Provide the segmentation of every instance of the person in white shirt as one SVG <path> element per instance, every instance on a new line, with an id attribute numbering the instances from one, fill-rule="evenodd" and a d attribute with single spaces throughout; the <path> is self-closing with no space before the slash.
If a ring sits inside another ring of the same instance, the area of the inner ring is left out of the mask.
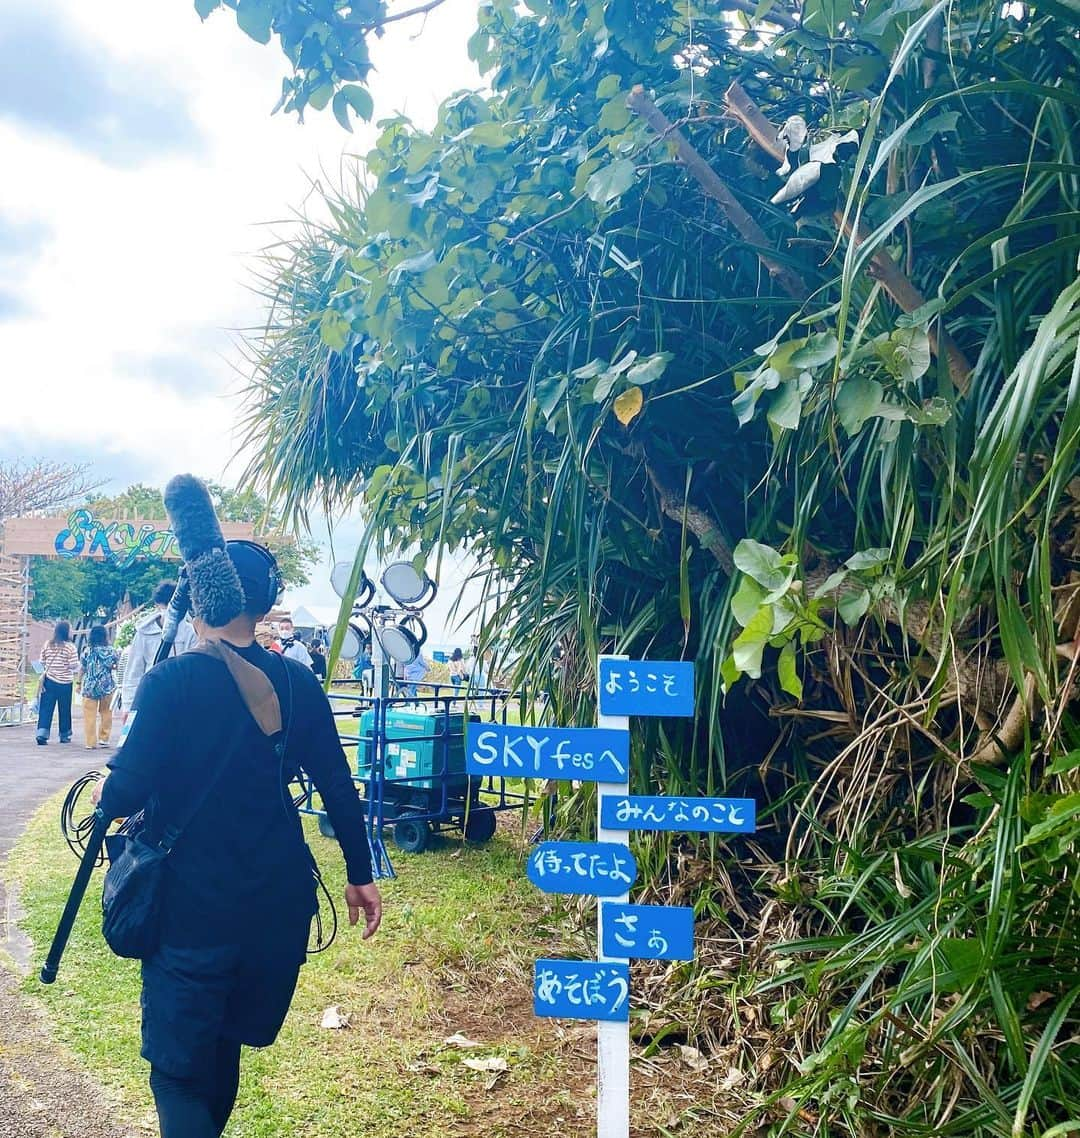
<path id="1" fill-rule="evenodd" d="M 299 662 L 310 668 L 311 664 L 311 656 L 303 642 L 296 636 L 293 622 L 287 618 L 281 621 L 279 625 L 279 641 L 282 654 L 286 657 Z"/>
<path id="2" fill-rule="evenodd" d="M 139 622 L 124 663 L 122 676 L 121 703 L 123 718 L 126 721 L 141 679 L 153 664 L 160 645 L 166 610 L 175 590 L 176 581 L 162 581 L 153 592 L 154 611 Z M 186 618 L 179 624 L 171 655 L 179 655 L 192 649 L 199 640 L 190 619 Z"/>

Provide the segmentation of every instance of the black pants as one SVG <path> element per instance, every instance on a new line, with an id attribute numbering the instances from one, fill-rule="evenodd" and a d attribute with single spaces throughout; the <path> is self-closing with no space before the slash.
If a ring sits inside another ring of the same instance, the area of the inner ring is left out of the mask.
<path id="1" fill-rule="evenodd" d="M 59 708 L 59 734 L 61 741 L 68 741 L 72 734 L 72 717 L 71 713 L 73 683 L 64 684 L 55 682 L 46 676 L 43 681 L 39 702 L 39 711 L 37 729 L 37 738 L 48 739 L 51 731 L 54 709 Z"/>
<path id="2" fill-rule="evenodd" d="M 186 1078 L 176 1077 L 155 1066 L 151 1067 L 150 1082 L 158 1114 L 161 1138 L 220 1138 L 234 1105 L 238 1089 L 241 1045 L 237 1041 L 218 1038 L 213 1062 L 199 1075 Z"/>

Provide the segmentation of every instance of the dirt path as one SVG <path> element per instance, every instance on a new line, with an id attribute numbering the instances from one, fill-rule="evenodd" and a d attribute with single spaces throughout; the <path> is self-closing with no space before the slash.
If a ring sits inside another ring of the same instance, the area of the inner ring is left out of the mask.
<path id="1" fill-rule="evenodd" d="M 60 745 L 55 736 L 47 747 L 36 746 L 33 726 L 0 728 L 0 965 L 0 1138 L 145 1138 L 146 1131 L 116 1120 L 116 1105 L 51 1037 L 44 1014 L 18 991 L 19 977 L 43 954 L 45 946 L 31 946 L 16 925 L 19 900 L 4 890 L 2 863 L 37 806 L 86 770 L 103 765 L 108 752 L 88 753 L 80 744 L 82 726 L 77 717 L 72 744 Z"/>

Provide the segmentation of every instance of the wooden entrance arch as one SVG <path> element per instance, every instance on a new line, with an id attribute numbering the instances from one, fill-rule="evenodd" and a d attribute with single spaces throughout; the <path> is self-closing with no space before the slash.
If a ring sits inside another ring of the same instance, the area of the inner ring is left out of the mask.
<path id="1" fill-rule="evenodd" d="M 29 588 L 29 560 L 30 556 L 107 561 L 122 568 L 140 559 L 180 560 L 179 551 L 168 521 L 97 517 L 89 507 L 79 507 L 64 515 L 12 518 L 4 522 L 0 561 L 0 726 L 22 723 L 26 717 L 27 643 Z M 222 523 L 224 538 L 253 540 L 255 531 L 251 523 Z"/>

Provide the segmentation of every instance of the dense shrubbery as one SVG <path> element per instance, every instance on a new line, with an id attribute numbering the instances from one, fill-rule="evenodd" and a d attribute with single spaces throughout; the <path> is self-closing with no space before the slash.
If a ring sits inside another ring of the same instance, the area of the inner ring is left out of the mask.
<path id="1" fill-rule="evenodd" d="M 553 710 L 568 722 L 588 722 L 596 651 L 692 656 L 699 664 L 699 716 L 693 724 L 636 728 L 638 780 L 670 792 L 749 791 L 763 800 L 759 840 L 716 853 L 706 876 L 675 847 L 652 847 L 653 876 L 718 920 L 718 956 L 693 973 L 653 977 L 658 1009 L 681 1005 L 682 1024 L 731 1061 L 730 1116 L 774 1134 L 1055 1136 L 1080 1129 L 1076 927 L 1080 733 L 1073 712 L 1080 603 L 1077 572 L 1080 416 L 1080 165 L 1076 163 L 1080 45 L 1070 0 L 1025 4 L 899 2 L 711 5 L 621 0 L 556 5 L 495 0 L 482 6 L 471 49 L 489 76 L 492 94 L 451 97 L 431 133 L 391 119 L 354 183 L 330 201 L 332 225 L 307 227 L 267 262 L 270 317 L 247 408 L 263 486 L 298 511 L 313 501 L 366 503 L 375 542 L 420 548 L 433 572 L 444 551 L 465 548 L 492 572 L 488 627 L 534 679 L 562 652 Z M 769 201 L 779 188 L 776 126 L 798 113 L 821 135 L 858 131 L 793 215 Z M 669 1030 L 659 1009 L 641 1027 L 658 1040 Z"/>

